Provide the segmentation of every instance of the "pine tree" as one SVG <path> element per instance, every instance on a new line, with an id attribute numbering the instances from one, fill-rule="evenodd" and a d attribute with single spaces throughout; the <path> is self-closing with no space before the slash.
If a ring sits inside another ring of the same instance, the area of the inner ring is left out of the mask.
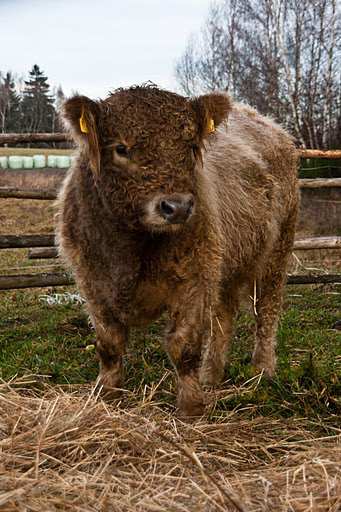
<path id="1" fill-rule="evenodd" d="M 23 117 L 23 121 L 22 130 L 25 132 L 52 132 L 54 128 L 55 110 L 53 104 L 54 100 L 53 96 L 49 94 L 50 90 L 48 79 L 40 69 L 36 63 L 29 73 L 29 80 L 25 82 L 25 87 L 23 93 L 22 107 Z"/>
<path id="2" fill-rule="evenodd" d="M 54 131 L 57 132 L 62 132 L 64 129 L 62 121 L 60 116 L 61 106 L 65 100 L 65 95 L 61 85 L 59 85 L 56 91 L 55 97 L 55 101 L 56 117 L 54 125 Z"/>
<path id="3" fill-rule="evenodd" d="M 21 109 L 20 102 L 20 98 L 16 91 L 15 81 L 11 72 L 7 72 L 2 78 L 0 75 L 0 130 L 2 133 L 15 132 L 20 132 L 20 113 Z"/>

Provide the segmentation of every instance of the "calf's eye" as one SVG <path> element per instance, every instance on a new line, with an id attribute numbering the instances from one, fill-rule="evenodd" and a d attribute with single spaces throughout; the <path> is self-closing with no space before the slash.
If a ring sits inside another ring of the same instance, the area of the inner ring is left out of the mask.
<path id="1" fill-rule="evenodd" d="M 123 144 L 119 144 L 115 146 L 116 153 L 120 156 L 127 157 L 129 156 L 128 148 Z"/>

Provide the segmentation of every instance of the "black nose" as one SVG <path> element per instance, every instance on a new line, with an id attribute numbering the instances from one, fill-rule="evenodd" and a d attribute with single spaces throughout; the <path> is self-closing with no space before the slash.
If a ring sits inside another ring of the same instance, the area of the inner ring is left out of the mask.
<path id="1" fill-rule="evenodd" d="M 159 204 L 159 208 L 161 216 L 169 222 L 174 224 L 183 223 L 189 218 L 193 210 L 194 201 L 192 195 L 186 195 L 185 197 L 177 198 L 163 198 Z"/>

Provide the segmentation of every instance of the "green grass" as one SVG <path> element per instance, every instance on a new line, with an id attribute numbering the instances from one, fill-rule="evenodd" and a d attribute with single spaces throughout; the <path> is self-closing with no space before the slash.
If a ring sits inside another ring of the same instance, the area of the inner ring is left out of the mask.
<path id="1" fill-rule="evenodd" d="M 296 287 L 288 287 L 284 313 L 278 333 L 278 372 L 272 382 L 254 379 L 249 387 L 245 383 L 255 375 L 250 363 L 253 342 L 254 322 L 249 314 L 241 313 L 236 324 L 234 346 L 231 356 L 231 363 L 225 387 L 236 391 L 219 400 L 216 407 L 223 416 L 233 409 L 249 409 L 251 415 L 259 415 L 308 417 L 317 424 L 323 417 L 331 426 L 339 423 L 341 382 L 341 332 L 331 329 L 336 320 L 340 319 L 341 286 L 334 286 L 332 293 L 326 293 L 324 289 Z M 0 378 L 7 380 L 14 376 L 30 373 L 48 375 L 51 383 L 66 384 L 84 383 L 96 380 L 98 365 L 94 351 L 89 349 L 95 337 L 82 306 L 67 304 L 50 306 L 39 299 L 47 290 L 1 292 L 0 301 Z M 167 377 L 159 389 L 159 399 L 163 402 L 174 401 L 174 383 L 171 366 L 161 344 L 165 320 L 161 319 L 146 330 L 133 332 L 125 361 L 127 390 L 134 390 L 159 381 L 169 369 Z"/>

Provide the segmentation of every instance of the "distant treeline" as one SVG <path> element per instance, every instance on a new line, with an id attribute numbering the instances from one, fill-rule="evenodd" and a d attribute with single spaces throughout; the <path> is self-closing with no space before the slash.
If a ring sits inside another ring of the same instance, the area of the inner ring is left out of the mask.
<path id="1" fill-rule="evenodd" d="M 28 80 L 16 80 L 12 72 L 8 71 L 3 73 L 0 70 L 0 133 L 25 133 L 54 132 L 63 131 L 58 118 L 57 111 L 59 104 L 65 98 L 61 87 L 59 86 L 55 92 L 51 93 L 50 86 L 48 82 L 48 78 L 36 63 L 29 73 Z"/>
<path id="2" fill-rule="evenodd" d="M 218 89 L 227 91 L 238 100 L 247 102 L 264 114 L 269 115 L 284 125 L 294 136 L 301 147 L 324 149 L 341 148 L 341 3 L 337 0 L 216 0 L 212 5 L 204 27 L 196 36 L 192 37 L 177 64 L 176 73 L 179 85 L 186 94 L 197 94 Z"/>

